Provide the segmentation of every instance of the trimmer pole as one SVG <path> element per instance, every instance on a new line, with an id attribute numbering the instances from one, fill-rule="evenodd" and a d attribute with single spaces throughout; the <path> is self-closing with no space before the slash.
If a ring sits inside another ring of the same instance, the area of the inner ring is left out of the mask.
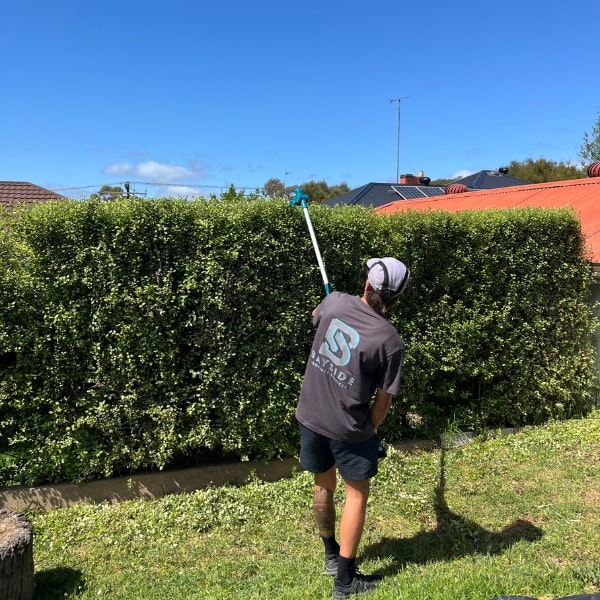
<path id="1" fill-rule="evenodd" d="M 308 195 L 303 192 L 301 188 L 296 188 L 293 198 L 289 202 L 289 206 L 301 206 L 303 210 L 305 218 L 316 256 L 320 271 L 322 276 L 325 293 L 327 295 L 333 290 L 328 280 L 325 268 L 318 245 L 315 233 L 313 228 L 308 209 Z"/>

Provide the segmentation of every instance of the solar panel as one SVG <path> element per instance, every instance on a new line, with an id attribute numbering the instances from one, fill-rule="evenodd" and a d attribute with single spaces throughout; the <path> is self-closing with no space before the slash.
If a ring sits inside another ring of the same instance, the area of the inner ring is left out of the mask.
<path id="1" fill-rule="evenodd" d="M 442 195 L 446 194 L 445 193 L 445 189 L 441 187 L 433 187 L 429 188 L 424 188 L 427 197 L 434 197 Z"/>
<path id="2" fill-rule="evenodd" d="M 423 194 L 418 187 L 408 187 L 402 190 L 403 196 L 407 199 L 415 199 L 422 198 Z"/>
<path id="3" fill-rule="evenodd" d="M 402 185 L 391 185 L 389 190 L 394 199 L 398 200 L 402 199 L 409 200 L 442 195 L 444 194 L 444 189 L 439 187 L 420 186 Z"/>

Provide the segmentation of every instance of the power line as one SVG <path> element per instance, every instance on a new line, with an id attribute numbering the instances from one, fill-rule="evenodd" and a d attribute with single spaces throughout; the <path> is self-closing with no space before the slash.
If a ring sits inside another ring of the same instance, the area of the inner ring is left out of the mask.
<path id="1" fill-rule="evenodd" d="M 131 183 L 133 184 L 146 185 L 164 187 L 183 187 L 200 188 L 223 189 L 229 189 L 231 184 L 225 185 L 215 185 L 193 184 L 162 183 L 158 182 L 145 182 L 135 181 Z M 241 189 L 245 190 L 250 189 L 254 190 L 257 189 L 261 189 L 262 186 L 255 187 L 243 186 L 233 186 L 237 189 Z"/>
<path id="2" fill-rule="evenodd" d="M 57 188 L 50 191 L 52 191 L 56 192 L 63 191 L 76 190 L 81 189 L 96 188 L 100 189 L 102 187 L 106 185 L 110 185 L 113 186 L 118 184 L 110 184 L 102 183 L 104 184 L 100 184 L 81 186 L 73 187 Z M 118 183 L 120 185 L 121 185 L 119 181 Z"/>
<path id="3" fill-rule="evenodd" d="M 206 189 L 229 189 L 232 184 L 214 185 L 197 184 L 189 183 L 159 182 L 130 181 L 128 182 L 114 182 L 109 184 L 105 183 L 99 184 L 58 188 L 51 190 L 55 192 L 91 189 L 100 189 L 105 186 L 115 187 L 117 186 L 121 187 L 128 183 L 132 185 L 141 185 L 163 187 L 199 188 Z M 262 189 L 262 186 L 233 186 L 238 190 L 253 190 Z"/>

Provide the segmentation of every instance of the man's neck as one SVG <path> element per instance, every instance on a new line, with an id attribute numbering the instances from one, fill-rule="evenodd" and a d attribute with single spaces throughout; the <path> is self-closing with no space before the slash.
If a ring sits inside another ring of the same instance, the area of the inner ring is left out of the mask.
<path id="1" fill-rule="evenodd" d="M 364 295 L 360 297 L 360 300 L 366 304 L 370 308 L 375 312 L 380 315 L 386 317 L 385 312 L 382 312 L 378 311 L 369 304 L 366 297 L 366 294 L 362 294 Z"/>

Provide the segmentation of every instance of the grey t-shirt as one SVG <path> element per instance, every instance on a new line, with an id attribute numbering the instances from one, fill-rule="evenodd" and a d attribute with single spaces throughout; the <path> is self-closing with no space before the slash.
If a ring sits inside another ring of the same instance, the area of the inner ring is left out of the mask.
<path id="1" fill-rule="evenodd" d="M 306 368 L 295 417 L 301 424 L 315 432 L 340 441 L 357 442 L 369 439 L 374 433 L 370 417 L 370 402 L 377 387 L 392 394 L 398 394 L 404 353 L 404 343 L 395 329 L 386 318 L 375 311 L 358 297 L 333 291 L 317 307 L 313 321 L 317 329 Z"/>

